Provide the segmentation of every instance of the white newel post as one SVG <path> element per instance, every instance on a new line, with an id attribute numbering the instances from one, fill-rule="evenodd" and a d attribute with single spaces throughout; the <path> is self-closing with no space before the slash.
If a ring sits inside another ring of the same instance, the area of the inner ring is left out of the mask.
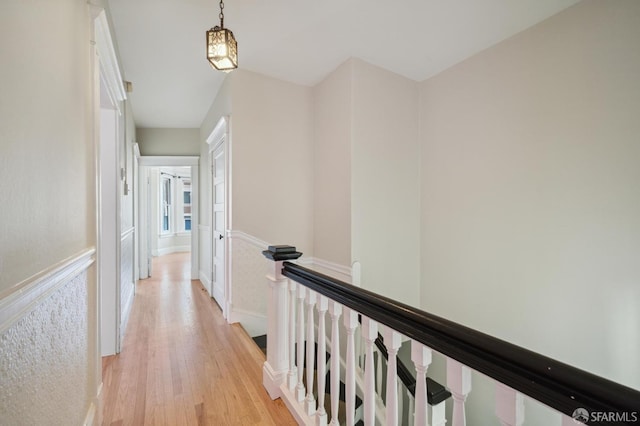
<path id="1" fill-rule="evenodd" d="M 281 396 L 281 385 L 286 383 L 289 368 L 288 333 L 288 279 L 282 275 L 282 265 L 285 260 L 297 259 L 303 254 L 295 251 L 295 247 L 285 246 L 271 246 L 262 254 L 274 262 L 270 266 L 267 275 L 267 281 L 269 285 L 268 304 L 267 345 L 267 359 L 263 366 L 263 384 L 271 398 L 275 399 Z"/>
<path id="2" fill-rule="evenodd" d="M 298 313 L 297 336 L 297 372 L 298 382 L 296 388 L 296 400 L 301 403 L 305 398 L 305 388 L 303 383 L 304 363 L 305 363 L 304 356 L 305 351 L 304 318 L 304 304 L 306 288 L 299 284 L 297 297 L 298 299 Z"/>
<path id="3" fill-rule="evenodd" d="M 428 405 L 427 392 L 426 375 L 428 367 L 432 361 L 432 350 L 420 343 L 412 340 L 411 345 L 411 358 L 414 364 L 416 372 L 415 409 L 414 424 L 420 426 L 428 426 Z"/>
<path id="4" fill-rule="evenodd" d="M 317 305 L 318 315 L 318 341 L 317 364 L 317 378 L 318 408 L 316 416 L 318 426 L 325 426 L 327 423 L 327 414 L 324 406 L 325 402 L 326 370 L 326 340 L 325 319 L 328 308 L 328 298 L 319 294 Z"/>
<path id="5" fill-rule="evenodd" d="M 496 414 L 502 426 L 521 426 L 524 421 L 524 402 L 522 394 L 507 386 L 496 381 Z"/>
<path id="6" fill-rule="evenodd" d="M 354 337 L 355 331 L 358 325 L 358 316 L 357 312 L 345 307 L 343 319 L 346 330 L 347 338 L 345 384 L 346 426 L 354 426 L 355 422 L 355 404 L 356 400 L 355 383 L 356 369 L 355 360 L 355 350 Z"/>
<path id="7" fill-rule="evenodd" d="M 340 385 L 340 355 L 339 332 L 339 318 L 342 312 L 342 306 L 338 303 L 334 301 L 329 301 L 329 309 L 331 321 L 331 357 L 330 376 L 331 412 L 331 420 L 330 424 L 333 426 L 339 426 L 338 414 Z"/>
<path id="8" fill-rule="evenodd" d="M 452 426 L 466 426 L 465 406 L 465 402 L 468 395 L 471 390 L 471 370 L 467 367 L 455 360 L 447 357 L 447 386 L 452 395 L 453 401 Z"/>
<path id="9" fill-rule="evenodd" d="M 316 294 L 314 291 L 307 289 L 307 310 L 308 316 L 307 325 L 306 348 L 306 379 L 307 395 L 305 401 L 305 405 L 307 413 L 310 416 L 314 414 L 316 410 L 316 401 L 313 393 L 314 377 L 315 340 L 314 335 L 315 331 L 314 312 L 314 308 L 316 301 Z"/>
<path id="10" fill-rule="evenodd" d="M 386 415 L 387 425 L 394 426 L 398 426 L 398 416 L 399 408 L 398 404 L 397 365 L 397 353 L 401 344 L 401 335 L 397 332 L 387 327 L 383 336 L 385 345 L 387 347 L 388 357 L 386 384 Z"/>
<path id="11" fill-rule="evenodd" d="M 364 421 L 365 425 L 375 425 L 375 396 L 376 392 L 375 385 L 375 364 L 373 354 L 373 347 L 378 331 L 378 326 L 376 322 L 362 315 L 362 333 L 365 340 L 366 347 L 365 362 L 365 378 L 364 401 Z"/>

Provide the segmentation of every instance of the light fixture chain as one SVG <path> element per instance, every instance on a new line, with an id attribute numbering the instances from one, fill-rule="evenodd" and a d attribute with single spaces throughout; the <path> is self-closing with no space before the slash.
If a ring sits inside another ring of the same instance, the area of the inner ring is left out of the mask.
<path id="1" fill-rule="evenodd" d="M 224 19 L 224 12 L 223 14 L 224 4 L 222 0 L 221 0 L 219 4 L 220 8 L 220 12 L 219 16 L 221 24 L 221 28 L 224 28 L 224 23 L 223 25 Z"/>

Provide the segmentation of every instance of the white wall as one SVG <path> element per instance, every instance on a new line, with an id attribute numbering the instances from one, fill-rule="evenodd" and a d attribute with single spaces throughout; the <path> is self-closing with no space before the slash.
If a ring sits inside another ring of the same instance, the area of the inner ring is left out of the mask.
<path id="1" fill-rule="evenodd" d="M 141 155 L 146 156 L 184 156 L 199 155 L 200 149 L 200 130 L 188 128 L 138 128 L 136 133 L 137 141 L 139 144 Z"/>
<path id="2" fill-rule="evenodd" d="M 362 269 L 362 287 L 415 306 L 420 298 L 420 218 L 419 214 L 420 202 L 419 146 L 418 139 L 418 83 L 359 60 L 353 60 L 353 110 L 351 168 L 351 210 L 352 260 L 360 262 Z"/>
<path id="3" fill-rule="evenodd" d="M 93 136 L 92 74 L 90 52 L 90 20 L 86 2 L 75 0 L 61 0 L 54 2 L 0 2 L 0 24 L 3 34 L 0 43 L 3 58 L 0 73 L 0 192 L 0 302 L 6 315 L 6 302 L 23 296 L 16 285 L 38 283 L 30 278 L 39 273 L 58 271 L 60 262 L 95 246 L 95 156 Z M 97 345 L 96 268 L 92 267 L 40 300 L 23 317 L 0 321 L 0 408 L 4 424 L 81 424 L 95 400 L 101 379 Z M 39 49 L 43 35 L 34 28 L 46 28 L 46 43 L 54 48 Z"/>
<path id="4" fill-rule="evenodd" d="M 640 388 L 640 215 L 639 168 L 640 54 L 640 2 L 623 0 L 612 2 L 585 1 L 421 84 L 422 205 L 421 218 L 422 254 L 422 308 L 632 387 Z"/>
<path id="5" fill-rule="evenodd" d="M 314 243 L 313 252 L 315 257 L 347 266 L 351 266 L 351 141 L 352 119 L 352 83 L 353 61 L 346 61 L 320 83 L 313 88 L 313 126 L 314 130 L 313 153 L 313 239 Z"/>

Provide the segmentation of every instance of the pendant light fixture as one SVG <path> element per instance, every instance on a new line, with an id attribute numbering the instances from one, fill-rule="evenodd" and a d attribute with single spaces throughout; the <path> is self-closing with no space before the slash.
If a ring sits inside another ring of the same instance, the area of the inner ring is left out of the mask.
<path id="1" fill-rule="evenodd" d="M 223 15 L 224 4 L 222 0 L 220 2 L 220 26 L 215 26 L 206 32 L 207 46 L 207 59 L 213 68 L 220 71 L 229 72 L 238 67 L 237 43 L 232 32 L 224 27 L 224 13 Z"/>

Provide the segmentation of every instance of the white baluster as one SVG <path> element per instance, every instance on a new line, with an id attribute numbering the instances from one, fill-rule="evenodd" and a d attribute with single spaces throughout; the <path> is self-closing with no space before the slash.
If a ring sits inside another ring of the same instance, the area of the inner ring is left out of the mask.
<path id="1" fill-rule="evenodd" d="M 338 414 L 339 404 L 340 380 L 340 355 L 339 332 L 339 318 L 342 312 L 342 306 L 338 303 L 334 301 L 329 301 L 329 312 L 332 326 L 331 337 L 331 360 L 330 373 L 331 413 L 332 415 L 330 425 L 335 426 L 339 426 Z"/>
<path id="2" fill-rule="evenodd" d="M 404 402 L 405 396 L 403 391 L 404 387 L 404 385 L 400 379 L 398 377 L 396 389 L 397 387 L 397 395 L 399 396 L 398 401 L 398 406 L 399 420 L 398 420 L 400 424 L 405 424 L 403 423 L 404 409 Z"/>
<path id="3" fill-rule="evenodd" d="M 445 401 L 443 401 L 431 407 L 431 422 L 432 426 L 446 426 L 446 410 Z"/>
<path id="4" fill-rule="evenodd" d="M 293 392 L 297 383 L 297 374 L 295 358 L 296 326 L 296 292 L 297 284 L 292 280 L 290 280 L 289 287 L 289 354 L 289 362 L 288 385 L 288 389 Z"/>
<path id="5" fill-rule="evenodd" d="M 496 414 L 502 426 L 520 426 L 524 421 L 524 403 L 522 394 L 507 386 L 499 382 L 496 382 Z"/>
<path id="6" fill-rule="evenodd" d="M 386 413 L 387 425 L 397 426 L 398 422 L 398 400 L 397 383 L 398 379 L 397 372 L 397 353 L 401 344 L 401 335 L 397 332 L 387 327 L 384 334 L 384 342 L 388 352 L 387 374 L 386 381 Z"/>
<path id="7" fill-rule="evenodd" d="M 364 316 L 362 318 L 362 332 L 364 339 L 366 348 L 365 363 L 365 377 L 364 400 L 364 421 L 365 425 L 375 425 L 375 366 L 373 356 L 373 350 L 374 342 L 377 336 L 378 327 L 376 322 Z"/>
<path id="8" fill-rule="evenodd" d="M 306 289 L 303 285 L 298 285 L 298 316 L 297 345 L 297 374 L 298 382 L 296 388 L 296 398 L 298 402 L 303 402 L 305 397 L 305 390 L 303 382 L 304 354 L 305 337 L 304 336 L 304 302 Z"/>
<path id="9" fill-rule="evenodd" d="M 326 341 L 325 318 L 328 307 L 328 301 L 325 296 L 319 295 L 319 299 L 317 304 L 318 314 L 318 340 L 317 367 L 317 371 L 318 409 L 316 416 L 318 426 L 322 426 L 327 425 L 327 414 L 324 406 L 325 402 L 326 368 Z"/>
<path id="10" fill-rule="evenodd" d="M 432 360 L 432 350 L 418 342 L 412 340 L 411 345 L 411 358 L 414 364 L 416 371 L 416 381 L 415 402 L 415 409 L 414 424 L 420 426 L 424 426 L 428 425 L 428 403 L 427 396 L 426 373 L 429 366 Z"/>
<path id="11" fill-rule="evenodd" d="M 413 426 L 416 424 L 415 415 L 415 399 L 412 395 L 409 398 L 409 407 L 408 411 L 409 421 L 409 426 Z"/>
<path id="12" fill-rule="evenodd" d="M 316 405 L 315 398 L 313 394 L 314 373 L 315 340 L 314 335 L 315 329 L 314 310 L 313 308 L 316 302 L 316 293 L 310 290 L 307 290 L 307 310 L 308 316 L 307 325 L 306 348 L 306 362 L 307 394 L 305 403 L 307 414 L 311 416 L 316 412 Z"/>
<path id="13" fill-rule="evenodd" d="M 373 348 L 374 354 L 373 358 L 375 365 L 374 369 L 375 375 L 375 387 L 377 395 L 382 396 L 382 355 L 375 344 L 375 338 L 374 340 L 374 344 Z"/>
<path id="14" fill-rule="evenodd" d="M 355 350 L 357 363 L 357 367 L 364 371 L 364 352 L 362 342 L 361 328 L 357 328 L 354 334 Z"/>
<path id="15" fill-rule="evenodd" d="M 561 426 L 571 426 L 582 425 L 585 424 L 573 418 L 566 415 L 562 414 L 562 419 Z"/>
<path id="16" fill-rule="evenodd" d="M 453 400 L 452 426 L 466 426 L 465 406 L 465 402 L 468 395 L 471 390 L 471 373 L 470 369 L 457 361 L 447 357 L 447 386 L 452 394 Z"/>
<path id="17" fill-rule="evenodd" d="M 345 387 L 346 421 L 346 426 L 354 426 L 355 422 L 355 380 L 356 372 L 354 338 L 355 331 L 358 325 L 358 313 L 352 310 L 345 308 L 343 319 L 347 334 L 346 370 L 345 375 Z"/>

